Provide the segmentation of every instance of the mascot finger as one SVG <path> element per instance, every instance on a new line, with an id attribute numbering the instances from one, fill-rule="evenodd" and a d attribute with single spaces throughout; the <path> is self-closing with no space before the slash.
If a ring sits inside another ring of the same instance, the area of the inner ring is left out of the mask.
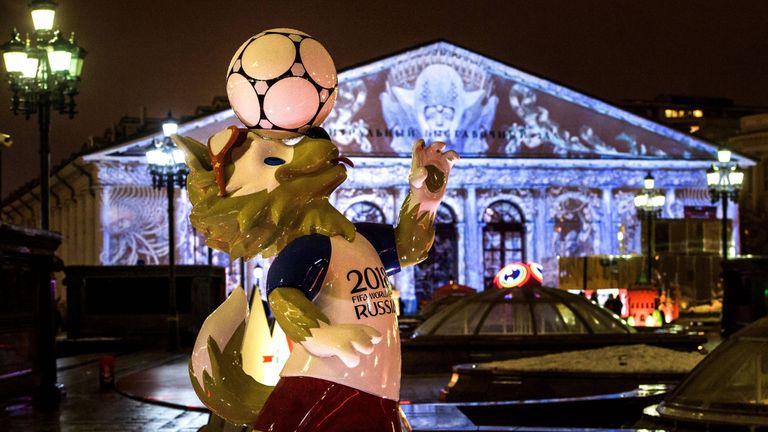
<path id="1" fill-rule="evenodd" d="M 422 187 L 428 175 L 428 171 L 423 167 L 418 167 L 413 170 L 409 176 L 409 181 L 412 187 L 417 188 L 417 189 Z"/>
<path id="2" fill-rule="evenodd" d="M 367 326 L 362 326 L 362 329 L 367 335 L 369 337 L 372 344 L 378 344 L 382 339 L 382 334 L 378 331 L 372 327 L 365 325 Z"/>
<path id="3" fill-rule="evenodd" d="M 374 349 L 374 343 L 369 339 L 367 340 L 357 341 L 355 340 L 351 341 L 353 348 L 358 352 L 362 354 L 367 355 L 372 353 Z"/>
<path id="4" fill-rule="evenodd" d="M 434 142 L 430 145 L 429 150 L 439 154 L 445 147 L 447 145 L 443 142 L 437 141 L 438 142 Z"/>
<path id="5" fill-rule="evenodd" d="M 444 153 L 444 156 L 450 167 L 452 167 L 460 158 L 459 154 L 455 151 L 451 150 L 449 151 Z"/>
<path id="6" fill-rule="evenodd" d="M 353 368 L 357 366 L 360 362 L 360 358 L 359 353 L 350 347 L 346 349 L 342 348 L 336 354 L 339 359 L 349 368 Z"/>
<path id="7" fill-rule="evenodd" d="M 323 343 L 320 343 L 313 338 L 309 337 L 304 340 L 301 344 L 309 353 L 316 357 L 322 357 L 322 358 L 334 356 L 340 348 L 338 346 L 334 346 Z"/>

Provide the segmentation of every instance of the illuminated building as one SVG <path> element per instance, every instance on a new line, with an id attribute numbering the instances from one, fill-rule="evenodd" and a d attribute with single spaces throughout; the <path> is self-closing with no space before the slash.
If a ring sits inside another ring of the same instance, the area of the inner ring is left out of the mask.
<path id="1" fill-rule="evenodd" d="M 557 257 L 641 253 L 640 224 L 632 201 L 648 171 L 654 172 L 657 187 L 666 194 L 662 218 L 682 219 L 688 207 L 709 205 L 705 175 L 718 147 L 555 83 L 446 42 L 434 42 L 339 73 L 339 99 L 324 126 L 341 151 L 356 162 L 347 181 L 331 198 L 338 209 L 354 220 L 394 223 L 400 203 L 406 198 L 410 148 L 415 138 L 446 141 L 463 156 L 452 172 L 446 197 L 437 217 L 437 237 L 432 255 L 426 262 L 394 277 L 402 298 L 411 307 L 451 279 L 475 288 L 487 287 L 502 266 L 513 261 L 536 261 L 544 265 L 544 285 L 556 285 Z M 148 264 L 164 263 L 167 255 L 163 194 L 151 189 L 151 179 L 144 161 L 144 150 L 161 132 L 141 132 L 103 148 L 93 149 L 65 164 L 53 178 L 53 192 L 61 198 L 53 211 L 52 226 L 66 235 L 60 254 L 67 264 L 134 264 L 140 260 Z M 178 262 L 206 263 L 207 251 L 188 223 L 186 192 L 178 192 Z M 238 123 L 231 110 L 223 107 L 199 113 L 179 124 L 179 133 L 202 140 L 225 127 Z M 7 219 L 23 225 L 35 219 L 33 189 L 14 194 L 3 210 Z M 744 167 L 753 162 L 737 154 L 733 157 Z M 738 207 L 732 206 L 730 217 L 737 221 Z M 219 253 L 213 262 L 227 262 Z M 732 238 L 738 251 L 739 237 Z"/>
<path id="2" fill-rule="evenodd" d="M 768 108 L 766 113 L 748 116 L 741 119 L 739 133 L 728 139 L 728 145 L 734 150 L 747 155 L 757 162 L 753 167 L 745 169 L 745 178 L 740 197 L 740 204 L 743 209 L 742 218 L 743 222 L 742 233 L 744 244 L 743 253 L 759 255 L 768 255 L 768 227 L 766 227 L 765 219 L 768 214 Z"/>

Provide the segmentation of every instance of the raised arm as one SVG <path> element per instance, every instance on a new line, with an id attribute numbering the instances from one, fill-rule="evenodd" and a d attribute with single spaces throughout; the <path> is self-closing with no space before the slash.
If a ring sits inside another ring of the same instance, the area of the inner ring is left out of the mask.
<path id="1" fill-rule="evenodd" d="M 427 258 L 428 252 L 434 240 L 434 221 L 436 213 L 445 193 L 448 177 L 454 163 L 459 159 L 459 155 L 454 151 L 442 152 L 446 145 L 441 142 L 434 142 L 429 146 L 422 140 L 417 140 L 413 146 L 411 170 L 409 175 L 410 191 L 401 207 L 399 221 L 395 229 L 396 244 L 400 265 L 404 267 L 417 264 Z"/>

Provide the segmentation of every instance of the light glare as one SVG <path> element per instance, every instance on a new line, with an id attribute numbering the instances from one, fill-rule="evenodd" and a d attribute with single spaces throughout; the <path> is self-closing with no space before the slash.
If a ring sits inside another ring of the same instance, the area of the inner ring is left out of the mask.
<path id="1" fill-rule="evenodd" d="M 653 189 L 655 186 L 655 181 L 653 177 L 646 177 L 644 180 L 644 188 L 647 189 Z"/>
<path id="2" fill-rule="evenodd" d="M 35 78 L 37 75 L 37 71 L 38 67 L 39 59 L 35 57 L 27 57 L 22 72 L 22 76 L 25 78 Z"/>
<path id="3" fill-rule="evenodd" d="M 51 9 L 36 9 L 31 12 L 32 17 L 33 21 L 33 25 L 36 31 L 50 31 L 53 27 L 54 20 L 55 14 L 55 10 Z"/>
<path id="4" fill-rule="evenodd" d="M 726 163 L 730 162 L 732 154 L 733 153 L 729 150 L 725 149 L 720 149 L 717 154 L 718 160 L 721 163 Z"/>
<path id="5" fill-rule="evenodd" d="M 169 122 L 164 122 L 162 126 L 164 135 L 167 137 L 173 134 L 176 134 L 178 129 L 178 125 L 177 123 L 172 121 L 167 121 Z"/>
<path id="6" fill-rule="evenodd" d="M 13 51 L 8 51 L 3 53 L 3 57 L 7 73 L 22 73 L 25 67 L 27 56 L 25 52 Z"/>
<path id="7" fill-rule="evenodd" d="M 71 62 L 72 55 L 69 51 L 62 50 L 58 51 L 48 51 L 48 59 L 52 72 L 64 72 L 69 70 Z"/>

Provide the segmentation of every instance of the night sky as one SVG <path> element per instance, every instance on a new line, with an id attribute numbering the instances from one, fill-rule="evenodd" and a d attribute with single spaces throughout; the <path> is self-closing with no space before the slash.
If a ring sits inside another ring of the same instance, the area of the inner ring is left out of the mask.
<path id="1" fill-rule="evenodd" d="M 224 95 L 224 73 L 231 57 L 243 41 L 262 30 L 275 27 L 294 27 L 312 35 L 328 48 L 339 70 L 437 39 L 444 39 L 526 71 L 609 101 L 650 99 L 661 93 L 732 98 L 737 104 L 768 106 L 768 1 L 616 1 L 420 1 L 271 1 L 60 0 L 56 23 L 66 34 L 75 30 L 79 44 L 88 50 L 78 102 L 79 113 L 73 121 L 54 113 L 51 132 L 52 161 L 54 165 L 79 149 L 91 134 L 99 136 L 125 114 L 137 116 L 145 105 L 149 116 L 163 117 L 170 108 L 177 115 L 193 114 L 195 106 L 209 104 L 215 95 Z M 0 132 L 12 134 L 15 146 L 3 153 L 2 184 L 4 196 L 38 175 L 38 149 L 37 118 L 25 119 L 8 112 L 10 93 L 4 83 L 0 92 Z M 0 43 L 4 43 L 14 25 L 23 33 L 33 31 L 26 0 L 1 0 L 0 5 Z"/>

